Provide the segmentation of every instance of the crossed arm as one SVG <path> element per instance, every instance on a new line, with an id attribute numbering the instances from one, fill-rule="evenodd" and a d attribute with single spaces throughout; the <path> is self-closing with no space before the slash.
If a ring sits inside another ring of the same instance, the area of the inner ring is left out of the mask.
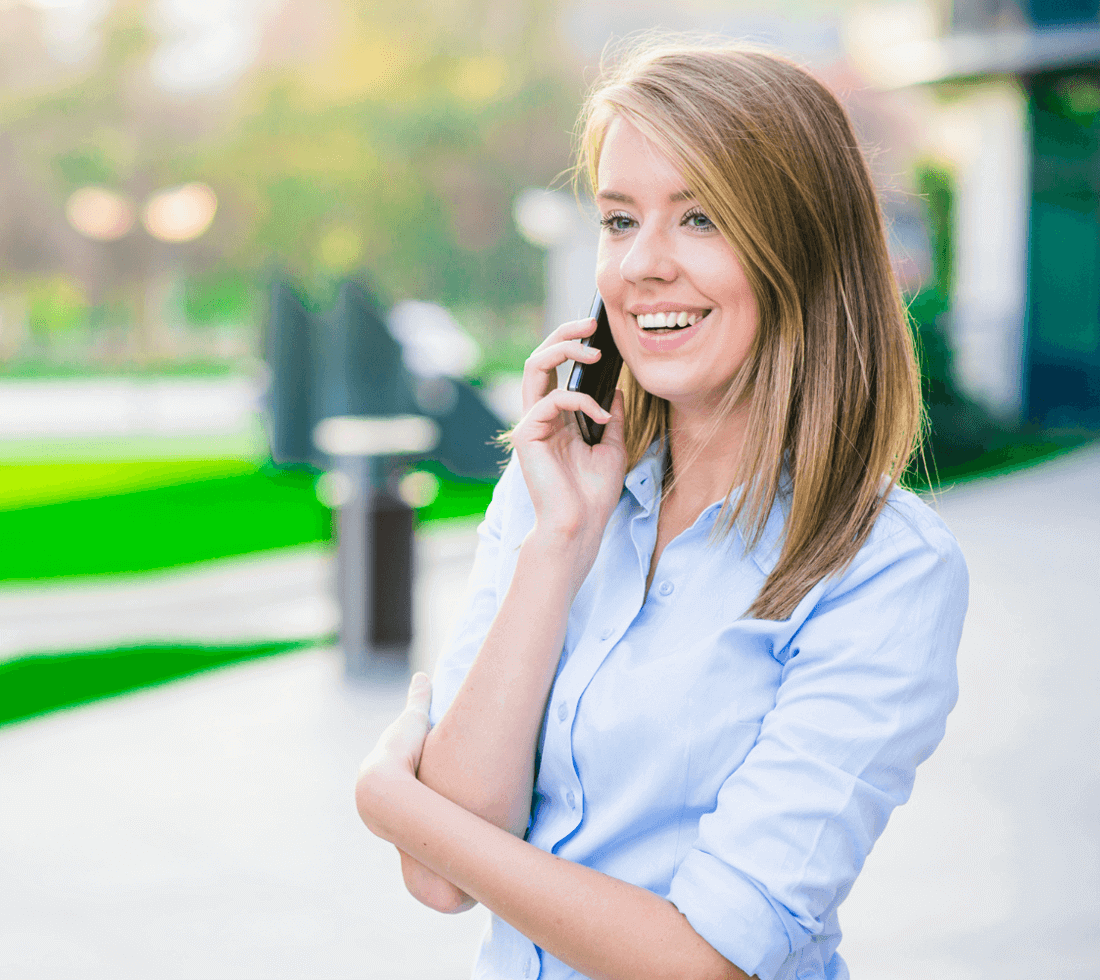
<path id="1" fill-rule="evenodd" d="M 554 625 L 531 617 L 548 616 L 569 585 L 544 570 L 557 565 L 531 540 L 524 545 L 509 594 L 455 704 L 425 742 L 431 685 L 423 674 L 413 678 L 408 705 L 364 763 L 356 788 L 358 810 L 369 830 L 400 848 L 407 885 L 417 898 L 440 911 L 460 911 L 480 901 L 549 953 L 591 978 L 678 978 L 744 979 L 746 975 L 701 938 L 675 906 L 651 892 L 542 851 L 521 839 L 530 799 L 534 742 L 556 663 L 552 652 L 555 635 L 559 652 L 564 619 L 556 634 L 547 636 L 540 628 Z M 543 635 L 541 655 L 521 658 L 528 668 L 535 661 L 540 669 L 525 670 L 508 642 L 521 636 Z M 466 753 L 475 747 L 486 752 L 487 760 L 472 766 Z M 521 719 L 516 726 L 501 726 L 500 718 Z"/>
<path id="2" fill-rule="evenodd" d="M 651 978 L 745 978 L 745 974 L 700 937 L 673 904 L 646 890 L 544 852 L 522 840 L 529 816 L 537 739 L 562 648 L 569 609 L 597 554 L 603 531 L 622 489 L 626 455 L 622 437 L 623 403 L 619 393 L 609 414 L 586 395 L 554 388 L 555 368 L 566 360 L 596 361 L 600 353 L 578 342 L 595 328 L 593 319 L 560 326 L 529 359 L 524 372 L 524 418 L 512 434 L 536 516 L 535 526 L 521 547 L 511 584 L 466 679 L 440 723 L 428 734 L 429 682 L 422 674 L 413 680 L 408 705 L 363 764 L 355 791 L 359 813 L 371 832 L 398 846 L 407 887 L 419 900 L 440 911 L 461 911 L 480 901 L 545 950 L 590 978 Z M 569 417 L 577 409 L 607 424 L 601 444 L 584 445 Z"/>

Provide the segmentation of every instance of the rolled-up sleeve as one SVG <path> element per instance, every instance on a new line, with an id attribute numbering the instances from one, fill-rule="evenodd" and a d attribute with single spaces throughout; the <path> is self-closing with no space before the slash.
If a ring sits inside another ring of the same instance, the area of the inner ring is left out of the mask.
<path id="1" fill-rule="evenodd" d="M 700 820 L 697 840 L 674 875 L 668 896 L 701 936 L 742 970 L 768 980 L 776 974 L 788 956 L 822 933 L 825 921 L 847 894 L 894 807 L 909 799 L 917 765 L 929 756 L 944 735 L 946 719 L 957 698 L 956 655 L 969 593 L 967 571 L 955 541 L 941 525 L 914 529 L 897 520 L 871 547 L 865 547 L 842 577 L 806 598 L 813 606 L 784 649 L 774 654 L 784 665 L 774 707 L 764 716 L 758 739 L 743 762 L 722 785 L 715 809 Z"/>

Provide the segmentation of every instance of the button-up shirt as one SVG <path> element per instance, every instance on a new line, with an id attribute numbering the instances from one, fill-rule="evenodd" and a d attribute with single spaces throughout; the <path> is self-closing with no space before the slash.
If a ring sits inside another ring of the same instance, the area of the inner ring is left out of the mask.
<path id="1" fill-rule="evenodd" d="M 564 645 L 544 717 L 527 839 L 537 847 L 652 891 L 672 902 L 704 939 L 747 974 L 765 978 L 845 978 L 837 912 L 892 810 L 910 796 L 916 768 L 938 745 L 957 695 L 955 658 L 967 602 L 968 575 L 957 544 L 938 516 L 912 493 L 894 490 L 866 542 L 848 568 L 816 584 L 785 621 L 760 620 L 745 615 L 779 556 L 787 498 L 777 499 L 757 547 L 749 550 L 737 529 L 716 539 L 712 532 L 723 502 L 716 502 L 662 551 L 647 595 L 646 581 L 657 535 L 664 455 L 656 444 L 629 474 L 595 562 L 570 610 Z M 514 572 L 520 544 L 534 524 L 534 511 L 515 458 L 501 478 L 483 523 L 465 610 L 437 667 L 431 715 L 435 723 L 453 700 L 489 628 Z M 562 980 L 580 975 L 493 915 L 475 966 L 474 978 Z"/>

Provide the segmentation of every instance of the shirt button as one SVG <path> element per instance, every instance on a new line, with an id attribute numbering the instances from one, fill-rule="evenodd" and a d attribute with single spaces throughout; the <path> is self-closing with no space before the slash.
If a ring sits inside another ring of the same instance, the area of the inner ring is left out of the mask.
<path id="1" fill-rule="evenodd" d="M 524 967 L 523 974 L 524 978 L 530 978 L 532 971 L 532 965 L 530 961 L 526 961 Z"/>
<path id="2" fill-rule="evenodd" d="M 568 806 L 572 809 L 575 805 L 575 796 L 573 791 L 569 791 L 566 796 L 566 801 Z"/>
<path id="3" fill-rule="evenodd" d="M 614 630 L 612 627 L 607 627 L 602 631 L 601 636 L 601 640 L 606 640 L 610 638 L 613 634 Z"/>
<path id="4" fill-rule="evenodd" d="M 674 589 L 673 583 L 669 581 L 664 581 L 659 586 L 659 591 L 661 595 L 666 596 L 670 595 Z"/>
<path id="5" fill-rule="evenodd" d="M 563 701 L 559 703 L 557 712 L 559 720 L 560 721 L 564 722 L 568 714 L 568 705 Z"/>

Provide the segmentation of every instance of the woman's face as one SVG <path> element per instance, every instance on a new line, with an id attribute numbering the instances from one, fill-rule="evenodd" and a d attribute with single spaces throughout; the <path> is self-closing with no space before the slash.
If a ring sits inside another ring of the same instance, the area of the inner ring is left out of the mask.
<path id="1" fill-rule="evenodd" d="M 758 315 L 756 301 L 737 255 L 691 195 L 678 168 L 630 123 L 616 116 L 608 127 L 599 161 L 597 202 L 602 218 L 596 281 L 606 306 L 615 340 L 632 374 L 646 391 L 666 399 L 679 411 L 710 410 L 727 389 L 749 353 L 757 330 Z"/>

